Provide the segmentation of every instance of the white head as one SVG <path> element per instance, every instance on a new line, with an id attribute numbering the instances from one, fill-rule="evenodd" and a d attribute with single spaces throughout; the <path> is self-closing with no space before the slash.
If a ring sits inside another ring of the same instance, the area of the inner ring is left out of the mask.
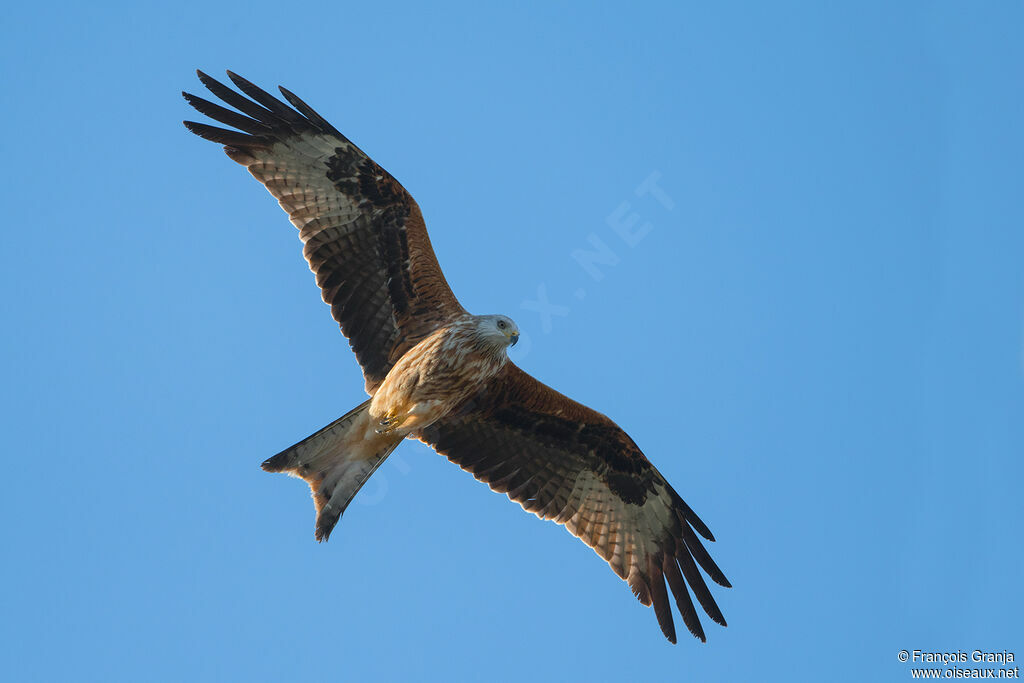
<path id="1" fill-rule="evenodd" d="M 476 316 L 477 324 L 476 332 L 480 340 L 500 350 L 504 350 L 511 346 L 516 344 L 519 338 L 519 330 L 514 321 L 503 315 L 485 315 L 483 316 Z"/>

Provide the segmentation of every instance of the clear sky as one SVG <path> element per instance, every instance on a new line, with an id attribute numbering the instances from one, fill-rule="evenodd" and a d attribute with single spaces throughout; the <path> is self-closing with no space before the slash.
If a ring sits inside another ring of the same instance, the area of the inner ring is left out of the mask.
<path id="1" fill-rule="evenodd" d="M 1012 2 L 591 4 L 537 3 L 530 8 L 330 2 L 292 5 L 257 0 L 244 3 L 14 3 L 5 10 L 0 47 L 3 73 L 2 388 L 3 451 L 0 670 L 6 680 L 181 681 L 262 680 L 905 680 L 898 650 L 1011 650 L 1024 659 L 1021 456 L 1024 451 L 1024 53 L 1022 5 Z M 179 122 L 193 115 L 178 93 L 197 89 L 195 67 L 217 75 L 230 68 L 266 87 L 286 84 L 396 176 L 419 201 L 446 276 L 467 309 L 513 316 L 525 334 L 513 357 L 541 380 L 616 419 L 717 534 L 711 552 L 736 588 L 713 590 L 730 626 L 705 623 L 710 642 L 666 643 L 653 615 L 590 549 L 553 524 L 541 522 L 417 442 L 404 443 L 352 506 L 326 546 L 313 542 L 313 510 L 304 483 L 260 471 L 258 464 L 364 400 L 360 370 L 315 289 L 294 230 L 271 197 L 214 145 L 189 135 Z M 584 269 L 573 252 L 599 250 L 607 263 Z M 636 238 L 626 242 L 612 225 L 632 220 Z"/>

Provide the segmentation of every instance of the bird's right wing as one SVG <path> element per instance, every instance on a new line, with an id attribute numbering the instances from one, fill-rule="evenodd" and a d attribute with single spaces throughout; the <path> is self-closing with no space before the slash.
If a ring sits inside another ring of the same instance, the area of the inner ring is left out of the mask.
<path id="1" fill-rule="evenodd" d="M 724 587 L 731 585 L 696 535 L 715 540 L 707 527 L 646 458 L 630 437 L 609 418 L 558 393 L 509 362 L 494 379 L 452 414 L 421 430 L 418 437 L 477 478 L 539 517 L 564 525 L 570 532 L 592 547 L 631 588 L 642 604 L 652 605 L 665 636 L 674 643 L 676 639 L 666 580 L 690 633 L 702 640 L 706 638 L 687 586 L 711 619 L 724 626 L 726 622 L 699 570 Z"/>
<path id="2" fill-rule="evenodd" d="M 227 74 L 246 97 L 199 71 L 199 79 L 208 90 L 238 112 L 185 92 L 184 97 L 195 109 L 235 131 L 186 120 L 187 129 L 203 138 L 223 144 L 229 157 L 242 165 L 271 192 L 299 230 L 307 260 L 325 300 L 349 341 L 363 370 L 367 391 L 372 394 L 401 355 L 433 330 L 465 313 L 445 280 L 430 243 L 419 207 L 408 192 L 390 175 L 298 97 L 281 87 L 291 107 L 234 73 Z"/>

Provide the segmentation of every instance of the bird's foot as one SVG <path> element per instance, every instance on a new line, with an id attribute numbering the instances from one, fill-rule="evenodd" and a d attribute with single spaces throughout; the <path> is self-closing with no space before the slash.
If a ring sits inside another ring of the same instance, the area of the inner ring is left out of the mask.
<path id="1" fill-rule="evenodd" d="M 392 432 L 405 420 L 397 416 L 386 416 L 378 421 L 379 427 L 375 430 L 377 434 L 383 435 Z"/>

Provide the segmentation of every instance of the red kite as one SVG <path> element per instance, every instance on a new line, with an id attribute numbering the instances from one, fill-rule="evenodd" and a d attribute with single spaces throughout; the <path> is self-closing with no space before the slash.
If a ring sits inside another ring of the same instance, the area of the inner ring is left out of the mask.
<path id="1" fill-rule="evenodd" d="M 320 431 L 262 463 L 263 470 L 299 476 L 310 485 L 317 512 L 315 539 L 325 542 L 355 493 L 405 437 L 419 439 L 528 511 L 562 525 L 594 549 L 629 586 L 643 605 L 653 605 L 661 629 L 673 644 L 676 639 L 666 580 L 689 631 L 702 641 L 706 638 L 686 585 L 715 623 L 726 624 L 698 568 L 721 586 L 731 586 L 696 535 L 714 541 L 712 533 L 641 452 L 631 438 L 610 419 L 542 384 L 508 360 L 507 350 L 520 336 L 516 324 L 505 315 L 469 315 L 449 288 L 432 249 L 419 207 L 409 193 L 389 174 L 298 97 L 280 88 L 289 105 L 233 73 L 227 74 L 244 96 L 199 71 L 202 85 L 237 112 L 188 93 L 183 96 L 196 110 L 237 131 L 186 121 L 189 131 L 219 144 L 271 192 L 299 230 L 305 256 L 325 299 L 356 355 L 370 399 Z"/>

